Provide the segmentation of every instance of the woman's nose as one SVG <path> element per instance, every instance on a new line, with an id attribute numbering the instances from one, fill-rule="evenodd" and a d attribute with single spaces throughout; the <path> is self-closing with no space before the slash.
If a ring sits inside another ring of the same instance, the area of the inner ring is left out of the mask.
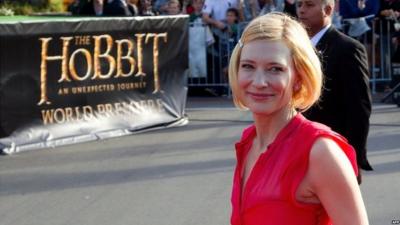
<path id="1" fill-rule="evenodd" d="M 254 77 L 253 84 L 255 87 L 260 88 L 267 87 L 268 85 L 268 81 L 267 74 L 262 70 L 256 70 L 255 73 Z"/>

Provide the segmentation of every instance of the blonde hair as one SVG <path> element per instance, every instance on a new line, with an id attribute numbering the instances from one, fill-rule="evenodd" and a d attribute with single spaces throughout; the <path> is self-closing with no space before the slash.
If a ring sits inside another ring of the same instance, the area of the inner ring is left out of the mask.
<path id="1" fill-rule="evenodd" d="M 280 40 L 284 42 L 291 51 L 295 73 L 298 75 L 299 89 L 293 92 L 291 105 L 299 111 L 304 111 L 312 106 L 320 97 L 322 86 L 322 77 L 321 64 L 317 55 L 310 41 L 306 31 L 302 25 L 287 15 L 280 13 L 270 13 L 252 20 L 245 29 L 238 43 L 233 50 L 229 66 L 229 80 L 233 95 L 234 101 L 236 106 L 242 109 L 247 109 L 243 102 L 238 96 L 238 80 L 237 78 L 242 47 L 247 43 L 256 40 L 262 40 L 273 41 Z"/>

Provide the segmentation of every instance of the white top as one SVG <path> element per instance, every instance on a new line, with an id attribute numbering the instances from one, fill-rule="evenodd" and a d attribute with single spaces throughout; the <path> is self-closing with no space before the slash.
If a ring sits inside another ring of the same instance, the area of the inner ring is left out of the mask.
<path id="1" fill-rule="evenodd" d="M 311 40 L 313 46 L 316 47 L 316 46 L 322 37 L 327 31 L 331 25 L 332 24 L 329 24 L 312 37 Z"/>
<path id="2" fill-rule="evenodd" d="M 226 11 L 230 8 L 237 8 L 238 4 L 238 0 L 205 0 L 204 7 L 203 5 L 202 13 L 206 13 L 206 14 L 210 15 L 211 18 L 215 20 L 222 21 L 226 19 Z"/>

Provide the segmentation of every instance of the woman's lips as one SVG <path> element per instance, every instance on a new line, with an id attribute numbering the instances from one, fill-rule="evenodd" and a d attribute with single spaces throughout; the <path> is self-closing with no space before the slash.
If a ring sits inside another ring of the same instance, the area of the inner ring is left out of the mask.
<path id="1" fill-rule="evenodd" d="M 257 100 L 266 100 L 274 96 L 273 94 L 263 93 L 257 93 L 251 92 L 247 92 L 247 93 L 252 99 Z"/>

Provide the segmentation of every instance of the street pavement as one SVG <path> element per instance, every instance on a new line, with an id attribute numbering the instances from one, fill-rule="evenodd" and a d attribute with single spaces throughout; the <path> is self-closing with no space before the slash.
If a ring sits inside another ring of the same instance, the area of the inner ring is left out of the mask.
<path id="1" fill-rule="evenodd" d="M 218 225 L 229 224 L 230 208 L 230 192 L 235 156 L 233 148 L 235 142 L 240 136 L 242 129 L 251 123 L 250 113 L 236 110 L 228 98 L 193 98 L 188 99 L 187 112 L 190 122 L 186 126 L 153 131 L 110 139 L 48 149 L 30 151 L 8 156 L 0 156 L 0 225 Z M 400 218 L 400 109 L 394 105 L 376 103 L 373 107 L 370 134 L 368 141 L 369 159 L 375 170 L 371 172 L 365 172 L 361 188 L 369 216 L 371 225 L 395 224 Z"/>

